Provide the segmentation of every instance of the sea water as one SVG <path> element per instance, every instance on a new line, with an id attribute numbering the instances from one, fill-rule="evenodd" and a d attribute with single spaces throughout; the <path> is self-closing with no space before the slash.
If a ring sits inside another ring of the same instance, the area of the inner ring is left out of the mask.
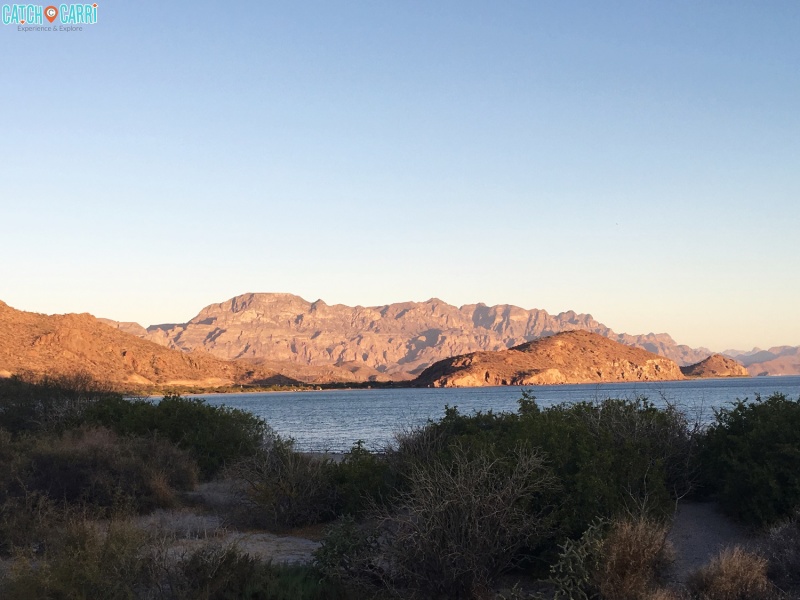
<path id="1" fill-rule="evenodd" d="M 248 411 L 264 419 L 279 435 L 295 438 L 296 449 L 303 451 L 345 452 L 361 439 L 369 450 L 379 451 L 391 444 L 397 434 L 443 416 L 445 407 L 457 407 L 460 412 L 469 414 L 475 411 L 515 412 L 524 389 L 534 396 L 539 406 L 545 407 L 564 402 L 599 401 L 609 398 L 633 399 L 643 396 L 660 407 L 671 403 L 687 414 L 690 419 L 708 423 L 713 420 L 715 411 L 739 399 L 754 399 L 758 394 L 765 398 L 776 392 L 784 393 L 793 400 L 800 398 L 800 376 L 709 379 L 664 382 L 641 382 L 521 387 L 367 389 L 351 390 L 228 394 L 213 394 L 200 396 L 211 405 L 224 405 Z"/>

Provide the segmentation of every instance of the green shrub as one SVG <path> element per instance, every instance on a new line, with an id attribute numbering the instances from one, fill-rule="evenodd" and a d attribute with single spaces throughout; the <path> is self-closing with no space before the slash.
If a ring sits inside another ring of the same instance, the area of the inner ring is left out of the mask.
<path id="1" fill-rule="evenodd" d="M 596 516 L 611 518 L 619 514 L 649 515 L 660 518 L 670 513 L 676 499 L 686 494 L 694 486 L 698 427 L 689 424 L 685 416 L 673 407 L 659 409 L 643 398 L 632 400 L 608 400 L 598 403 L 561 404 L 542 410 L 531 396 L 524 395 L 517 414 L 477 413 L 463 416 L 454 408 L 447 408 L 444 418 L 402 439 L 395 450 L 401 457 L 389 457 L 392 465 L 404 465 L 402 455 L 406 452 L 429 459 L 433 456 L 450 457 L 453 441 L 468 451 L 489 452 L 496 456 L 508 456 L 518 444 L 527 444 L 542 450 L 561 487 L 551 501 L 558 504 L 557 521 L 562 537 L 578 538 Z"/>
<path id="2" fill-rule="evenodd" d="M 270 430 L 265 422 L 249 412 L 224 406 L 210 406 L 201 399 L 185 398 L 178 395 L 167 395 L 160 402 L 154 403 L 144 399 L 125 399 L 117 397 L 103 398 L 86 411 L 86 421 L 111 428 L 121 434 L 130 434 L 142 436 L 158 434 L 191 453 L 197 462 L 204 477 L 208 479 L 225 466 L 243 457 L 253 455 L 261 446 Z"/>
<path id="3" fill-rule="evenodd" d="M 715 422 L 706 433 L 702 455 L 704 479 L 711 491 L 716 494 L 723 509 L 731 515 L 751 524 L 768 524 L 791 516 L 800 505 L 800 400 L 794 401 L 781 394 L 774 394 L 764 401 L 758 395 L 754 402 L 738 401 L 732 407 L 721 410 L 717 413 Z"/>
<path id="4" fill-rule="evenodd" d="M 588 527 L 578 539 L 567 539 L 561 546 L 557 561 L 550 568 L 550 580 L 555 586 L 555 600 L 588 600 L 596 597 L 597 593 L 595 582 L 595 575 L 600 568 L 600 563 L 602 544 L 610 526 L 610 522 L 602 519 L 597 519 Z"/>
<path id="5" fill-rule="evenodd" d="M 372 453 L 365 449 L 360 439 L 344 457 L 340 463 L 331 465 L 333 482 L 335 487 L 337 514 L 360 514 L 374 505 L 388 500 L 394 493 L 397 478 L 385 456 Z"/>
<path id="6" fill-rule="evenodd" d="M 545 411 L 535 411 L 523 404 L 520 425 L 523 436 L 531 443 L 542 448 L 547 455 L 554 471 L 560 479 L 568 501 L 562 506 L 561 521 L 568 536 L 578 534 L 598 515 L 609 518 L 619 514 L 648 515 L 661 518 L 673 511 L 675 499 L 684 495 L 691 489 L 696 441 L 695 427 L 690 427 L 683 414 L 671 407 L 659 409 L 642 397 L 632 401 L 611 399 L 598 403 L 561 404 Z"/>

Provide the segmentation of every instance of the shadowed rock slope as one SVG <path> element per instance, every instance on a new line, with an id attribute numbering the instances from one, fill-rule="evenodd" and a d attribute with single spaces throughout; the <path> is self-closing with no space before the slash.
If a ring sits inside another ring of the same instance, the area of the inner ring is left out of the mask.
<path id="1" fill-rule="evenodd" d="M 306 366 L 340 367 L 353 374 L 352 380 L 409 379 L 439 360 L 475 351 L 498 351 L 559 332 L 574 330 L 592 331 L 613 340 L 664 355 L 682 364 L 692 364 L 711 354 L 708 350 L 679 345 L 667 334 L 629 335 L 616 333 L 590 316 L 569 311 L 554 316 L 537 309 L 527 310 L 511 305 L 489 306 L 478 304 L 455 307 L 437 299 L 372 307 L 329 305 L 321 300 L 312 303 L 292 294 L 247 294 L 207 307 L 188 323 L 151 326 L 144 332 L 134 324 L 119 325 L 126 330 L 168 347 L 189 351 L 201 349 L 222 359 L 248 359 L 266 364 L 293 363 Z"/>
<path id="2" fill-rule="evenodd" d="M 685 379 L 679 367 L 674 361 L 643 350 L 618 343 L 596 334 L 584 331 L 572 331 L 558 334 L 497 352 L 476 352 L 443 360 L 426 369 L 415 381 L 417 385 L 435 387 L 472 387 L 506 385 L 537 385 L 577 383 L 678 380 Z"/>
<path id="3" fill-rule="evenodd" d="M 749 377 L 748 370 L 736 361 L 720 354 L 714 354 L 708 358 L 694 365 L 687 366 L 681 368 L 682 373 L 688 377 L 706 378 L 721 377 Z"/>
<path id="4" fill-rule="evenodd" d="M 56 376 L 84 372 L 98 380 L 129 389 L 152 385 L 186 385 L 212 387 L 235 384 L 254 383 L 265 385 L 294 383 L 287 378 L 273 371 L 258 368 L 248 364 L 223 361 L 203 353 L 187 353 L 170 349 L 134 336 L 107 325 L 89 314 L 45 315 L 16 310 L 0 301 L 0 376 L 28 374 Z"/>

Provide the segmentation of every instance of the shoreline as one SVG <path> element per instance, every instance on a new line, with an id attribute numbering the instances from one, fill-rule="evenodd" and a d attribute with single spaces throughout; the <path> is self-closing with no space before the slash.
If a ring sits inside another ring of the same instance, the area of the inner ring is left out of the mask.
<path id="1" fill-rule="evenodd" d="M 551 383 L 536 385 L 480 385 L 459 387 L 455 386 L 438 387 L 434 386 L 424 386 L 402 385 L 407 382 L 396 382 L 392 385 L 337 387 L 306 389 L 270 390 L 254 391 L 250 390 L 242 391 L 206 392 L 187 392 L 181 395 L 192 396 L 225 396 L 234 394 L 239 395 L 268 394 L 274 393 L 283 394 L 306 392 L 355 392 L 394 389 L 443 390 L 494 389 L 510 389 L 515 388 L 524 389 L 547 388 L 558 388 L 566 386 L 581 385 L 591 386 L 608 385 L 643 384 L 674 383 L 705 381 L 739 381 L 744 380 L 761 381 L 769 379 L 800 377 L 800 375 L 734 375 L 722 377 L 685 377 L 681 379 L 622 380 Z M 160 396 L 164 392 L 157 392 Z"/>

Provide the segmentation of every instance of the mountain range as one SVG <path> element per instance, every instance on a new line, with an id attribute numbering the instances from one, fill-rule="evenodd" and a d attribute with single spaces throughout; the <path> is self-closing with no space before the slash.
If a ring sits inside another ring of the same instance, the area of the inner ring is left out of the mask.
<path id="1" fill-rule="evenodd" d="M 732 350 L 726 350 L 723 354 L 732 358 L 744 365 L 753 376 L 774 375 L 800 375 L 800 346 L 779 346 L 764 350 L 757 348 L 747 352 Z"/>
<path id="2" fill-rule="evenodd" d="M 478 351 L 497 351 L 565 331 L 583 330 L 672 359 L 680 365 L 694 364 L 713 354 L 710 350 L 679 345 L 667 334 L 629 335 L 615 332 L 589 315 L 570 311 L 552 315 L 541 309 L 527 310 L 516 306 L 475 304 L 457 307 L 434 298 L 424 302 L 408 302 L 369 307 L 326 304 L 323 300 L 310 302 L 291 294 L 243 294 L 221 303 L 208 306 L 187 323 L 156 325 L 146 328 L 130 323 L 115 324 L 119 329 L 168 347 L 188 351 L 202 350 L 216 357 L 228 360 L 247 360 L 276 370 L 281 365 L 296 365 L 295 370 L 280 370 L 292 377 L 305 378 L 321 367 L 342 380 L 410 380 L 439 360 Z"/>
<path id="3" fill-rule="evenodd" d="M 740 366 L 717 355 L 699 365 L 695 364 L 711 356 L 710 350 L 679 345 L 667 334 L 630 335 L 617 333 L 588 315 L 570 311 L 552 315 L 543 310 L 527 310 L 509 305 L 489 306 L 478 304 L 456 307 L 436 299 L 371 307 L 330 305 L 320 300 L 312 303 L 292 294 L 247 294 L 207 307 L 187 323 L 144 327 L 136 323 L 97 319 L 89 314 L 49 316 L 15 310 L 0 301 L 0 377 L 22 372 L 60 374 L 80 370 L 121 385 L 200 385 L 209 387 L 239 384 L 273 384 L 391 381 L 410 381 L 440 361 L 483 352 L 503 352 L 568 331 L 589 332 L 626 347 L 606 352 L 608 361 L 614 362 L 632 347 L 676 361 L 686 376 L 739 376 Z M 747 352 L 728 351 L 729 355 L 749 367 L 751 374 L 800 374 L 800 348 L 787 346 Z M 546 368 L 540 363 L 517 373 Z M 601 365 L 598 369 L 605 374 L 612 372 Z M 508 376 L 498 373 L 498 383 Z M 564 359 L 583 360 L 578 355 Z M 574 372 L 564 379 L 579 377 Z"/>

